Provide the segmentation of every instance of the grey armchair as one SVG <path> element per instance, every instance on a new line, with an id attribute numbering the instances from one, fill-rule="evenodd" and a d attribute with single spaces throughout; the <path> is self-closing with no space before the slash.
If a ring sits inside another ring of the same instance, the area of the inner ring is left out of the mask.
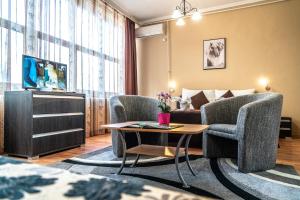
<path id="1" fill-rule="evenodd" d="M 210 125 L 208 130 L 204 132 L 203 139 L 203 155 L 208 158 L 231 157 L 237 158 L 238 167 L 239 171 L 247 173 L 257 171 L 262 171 L 274 168 L 276 161 L 278 140 L 283 97 L 284 96 L 274 93 L 262 93 L 260 94 L 256 94 L 230 98 L 207 104 L 201 107 L 201 111 L 202 123 Z"/>
<path id="2" fill-rule="evenodd" d="M 121 96 L 115 96 L 110 99 L 110 117 L 111 123 L 119 123 L 129 121 L 157 121 L 157 116 L 159 112 L 158 104 L 158 100 L 151 98 L 139 96 L 127 95 L 123 95 Z M 140 133 L 142 143 L 147 144 L 164 145 L 167 140 L 166 135 L 153 133 L 145 135 L 142 133 Z M 116 156 L 120 157 L 123 153 L 123 149 L 121 140 L 120 136 L 116 131 L 112 131 L 112 141 L 113 151 Z M 129 133 L 125 133 L 125 137 L 127 148 L 138 145 L 137 139 L 135 134 Z"/>

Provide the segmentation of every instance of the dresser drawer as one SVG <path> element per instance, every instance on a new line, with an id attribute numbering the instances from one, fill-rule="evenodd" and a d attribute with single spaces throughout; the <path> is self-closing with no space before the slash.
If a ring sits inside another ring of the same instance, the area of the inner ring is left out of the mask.
<path id="1" fill-rule="evenodd" d="M 33 113 L 34 115 L 39 114 L 44 114 L 65 113 L 69 113 L 84 112 L 85 108 L 85 99 L 82 97 L 62 97 L 56 98 L 52 96 L 34 95 L 33 96 Z"/>
<path id="2" fill-rule="evenodd" d="M 47 133 L 48 132 L 61 131 L 71 129 L 75 129 L 80 128 L 84 129 L 84 125 L 85 121 L 83 113 L 74 113 L 73 115 L 71 114 L 63 116 L 58 116 L 61 114 L 53 115 L 35 115 L 37 116 L 33 118 L 33 134 Z"/>
<path id="3" fill-rule="evenodd" d="M 49 153 L 65 149 L 72 147 L 78 146 L 82 144 L 84 140 L 84 131 L 80 130 L 78 131 L 60 134 L 45 136 L 41 137 L 33 138 L 33 143 L 32 156 L 35 156 Z"/>

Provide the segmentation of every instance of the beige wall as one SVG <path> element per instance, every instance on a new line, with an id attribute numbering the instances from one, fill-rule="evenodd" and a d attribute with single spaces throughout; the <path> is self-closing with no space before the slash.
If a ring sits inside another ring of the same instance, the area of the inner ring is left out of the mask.
<path id="1" fill-rule="evenodd" d="M 137 50 L 138 84 L 138 94 L 146 96 L 156 96 L 157 93 L 161 91 L 168 91 L 168 73 L 169 69 L 168 68 L 168 43 L 163 41 L 163 37 L 159 37 L 155 38 L 139 39 L 137 41 Z"/>
<path id="2" fill-rule="evenodd" d="M 273 91 L 279 92 L 284 95 L 284 107 L 283 111 L 284 115 L 292 117 L 294 122 L 294 134 L 300 136 L 300 32 L 300 0 L 290 0 L 284 2 L 231 11 L 208 15 L 205 15 L 201 22 L 193 22 L 188 19 L 186 20 L 187 24 L 182 27 L 175 26 L 175 22 L 171 22 L 169 28 L 170 37 L 167 43 L 163 41 L 163 37 L 149 38 L 140 40 L 140 47 L 139 56 L 140 60 L 139 69 L 139 80 L 140 94 L 152 96 L 158 91 L 162 90 L 166 90 L 168 82 L 167 78 L 169 67 L 173 78 L 177 83 L 176 93 L 179 94 L 182 87 L 191 88 L 199 88 L 238 89 L 255 88 L 259 91 L 263 90 L 258 83 L 258 79 L 263 76 L 268 77 Z M 227 64 L 226 69 L 212 70 L 202 70 L 203 56 L 203 40 L 223 37 L 227 39 L 226 56 Z"/>

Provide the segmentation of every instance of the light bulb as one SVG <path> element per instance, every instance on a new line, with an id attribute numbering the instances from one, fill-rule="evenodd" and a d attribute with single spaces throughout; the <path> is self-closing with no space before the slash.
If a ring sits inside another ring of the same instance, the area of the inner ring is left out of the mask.
<path id="1" fill-rule="evenodd" d="M 170 80 L 172 81 L 169 81 L 169 89 L 171 90 L 175 90 L 176 86 L 176 82 L 174 80 Z"/>
<path id="2" fill-rule="evenodd" d="M 271 89 L 270 85 L 269 84 L 269 79 L 264 77 L 263 77 L 259 79 L 259 84 L 264 87 L 266 91 L 270 91 Z"/>
<path id="3" fill-rule="evenodd" d="M 192 20 L 197 21 L 201 20 L 202 19 L 202 15 L 198 10 L 196 13 L 195 11 L 192 15 Z"/>
<path id="4" fill-rule="evenodd" d="M 176 25 L 179 26 L 184 26 L 185 24 L 185 22 L 183 18 L 179 18 L 176 22 Z"/>
<path id="5" fill-rule="evenodd" d="M 181 13 L 180 10 L 177 9 L 173 11 L 172 18 L 176 19 L 180 17 L 181 17 Z"/>
<path id="6" fill-rule="evenodd" d="M 260 78 L 259 80 L 259 84 L 264 87 L 265 87 L 269 84 L 269 80 L 266 78 Z"/>

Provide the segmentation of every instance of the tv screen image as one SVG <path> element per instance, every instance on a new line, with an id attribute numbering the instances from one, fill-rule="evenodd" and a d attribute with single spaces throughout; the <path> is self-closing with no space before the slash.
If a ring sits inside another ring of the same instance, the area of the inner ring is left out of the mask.
<path id="1" fill-rule="evenodd" d="M 67 65 L 60 63 L 54 62 L 47 60 L 36 58 L 31 56 L 23 55 L 23 88 L 44 89 L 53 89 L 66 90 L 67 88 L 66 79 L 67 81 Z"/>

